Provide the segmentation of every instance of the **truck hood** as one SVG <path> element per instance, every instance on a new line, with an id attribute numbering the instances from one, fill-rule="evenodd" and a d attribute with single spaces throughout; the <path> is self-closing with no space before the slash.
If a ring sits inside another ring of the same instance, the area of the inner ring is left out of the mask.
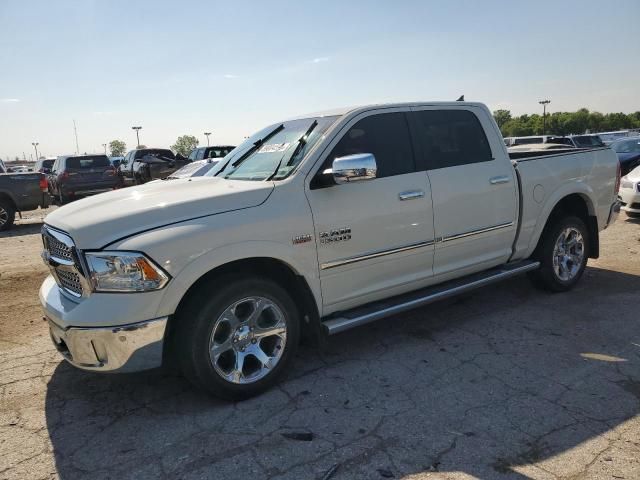
<path id="1" fill-rule="evenodd" d="M 214 177 L 197 177 L 184 179 L 170 180 L 117 190 L 79 200 L 57 209 L 45 218 L 45 223 L 53 227 L 67 232 L 74 240 L 79 249 L 94 249 L 101 248 L 119 239 L 147 230 L 200 217 L 218 214 L 259 205 L 267 199 L 274 187 L 273 182 L 235 181 Z"/>

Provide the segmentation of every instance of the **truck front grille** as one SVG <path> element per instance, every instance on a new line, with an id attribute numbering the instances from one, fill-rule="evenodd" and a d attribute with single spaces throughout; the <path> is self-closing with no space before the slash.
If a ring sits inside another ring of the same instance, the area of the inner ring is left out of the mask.
<path id="1" fill-rule="evenodd" d="M 70 261 L 73 261 L 72 248 L 66 245 L 54 237 L 47 231 L 46 235 L 47 237 L 45 247 L 48 243 L 48 249 L 49 253 L 52 257 Z"/>
<path id="2" fill-rule="evenodd" d="M 57 269 L 57 274 L 60 286 L 73 293 L 78 296 L 81 296 L 83 292 L 80 276 L 78 273 Z"/>
<path id="3" fill-rule="evenodd" d="M 86 285 L 73 240 L 66 234 L 49 228 L 45 225 L 42 229 L 42 236 L 45 253 L 44 257 L 59 287 L 64 291 L 75 297 L 81 297 L 85 291 L 84 285 Z"/>

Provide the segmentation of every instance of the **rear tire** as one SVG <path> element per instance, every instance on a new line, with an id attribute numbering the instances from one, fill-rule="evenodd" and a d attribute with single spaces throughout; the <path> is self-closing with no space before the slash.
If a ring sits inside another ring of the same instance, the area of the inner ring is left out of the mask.
<path id="1" fill-rule="evenodd" d="M 10 229 L 14 223 L 15 219 L 15 210 L 11 204 L 5 199 L 0 199 L 0 231 L 5 231 Z"/>
<path id="2" fill-rule="evenodd" d="M 176 333 L 174 357 L 178 359 L 182 372 L 197 386 L 222 399 L 237 400 L 252 397 L 272 387 L 287 370 L 292 362 L 300 338 L 300 315 L 292 297 L 279 285 L 268 278 L 231 276 L 215 280 L 215 284 L 207 284 L 188 300 L 175 319 Z"/>
<path id="3" fill-rule="evenodd" d="M 589 233 L 584 223 L 580 218 L 573 216 L 559 217 L 545 228 L 533 258 L 539 261 L 541 265 L 539 269 L 528 274 L 530 278 L 537 287 L 553 292 L 563 292 L 572 289 L 583 275 L 587 262 L 590 245 Z"/>

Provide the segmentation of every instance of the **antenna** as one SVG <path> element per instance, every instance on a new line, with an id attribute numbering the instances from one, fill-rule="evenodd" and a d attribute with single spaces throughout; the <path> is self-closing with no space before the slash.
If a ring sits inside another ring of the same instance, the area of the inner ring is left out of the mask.
<path id="1" fill-rule="evenodd" d="M 76 124 L 75 120 L 73 120 L 74 130 L 76 145 L 76 154 L 79 154 L 78 138 Z"/>
<path id="2" fill-rule="evenodd" d="M 460 96 L 456 101 L 465 101 L 464 96 L 464 94 Z"/>

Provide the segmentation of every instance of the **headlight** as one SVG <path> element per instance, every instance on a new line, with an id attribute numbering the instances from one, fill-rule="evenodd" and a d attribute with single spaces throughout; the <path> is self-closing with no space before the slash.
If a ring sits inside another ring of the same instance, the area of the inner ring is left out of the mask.
<path id="1" fill-rule="evenodd" d="M 142 253 L 132 252 L 106 251 L 104 252 L 89 252 L 85 254 L 93 287 L 96 292 L 136 292 L 157 290 L 163 288 L 169 280 L 169 276 L 164 272 Z"/>

